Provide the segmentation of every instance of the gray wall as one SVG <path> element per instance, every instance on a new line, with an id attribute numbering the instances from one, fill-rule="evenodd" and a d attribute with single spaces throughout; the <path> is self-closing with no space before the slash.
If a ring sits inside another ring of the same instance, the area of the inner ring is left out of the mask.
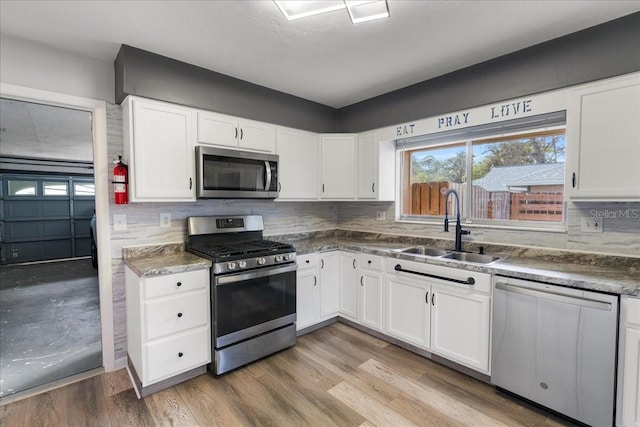
<path id="1" fill-rule="evenodd" d="M 113 64 L 109 61 L 89 57 L 54 48 L 49 46 L 0 33 L 0 82 L 88 98 L 114 102 L 114 75 Z"/>
<path id="2" fill-rule="evenodd" d="M 338 132 L 358 132 L 434 116 L 440 114 L 480 106 L 499 101 L 584 83 L 640 70 L 640 12 L 610 22 L 540 44 L 482 63 L 339 109 Z"/>
<path id="3" fill-rule="evenodd" d="M 337 111 L 333 108 L 189 64 L 129 46 L 123 44 L 116 58 L 115 65 L 116 102 L 121 103 L 128 94 L 150 98 L 285 126 L 319 132 L 335 132 L 337 124 Z"/>

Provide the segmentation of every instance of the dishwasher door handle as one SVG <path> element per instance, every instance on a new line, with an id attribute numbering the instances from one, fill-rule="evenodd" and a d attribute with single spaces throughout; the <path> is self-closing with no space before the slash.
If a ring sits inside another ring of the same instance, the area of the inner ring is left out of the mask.
<path id="1" fill-rule="evenodd" d="M 578 296 L 570 296 L 551 291 L 534 289 L 502 282 L 497 282 L 495 286 L 496 289 L 514 293 L 536 297 L 554 301 L 567 303 L 600 310 L 611 311 L 611 303 L 596 300 Z"/>

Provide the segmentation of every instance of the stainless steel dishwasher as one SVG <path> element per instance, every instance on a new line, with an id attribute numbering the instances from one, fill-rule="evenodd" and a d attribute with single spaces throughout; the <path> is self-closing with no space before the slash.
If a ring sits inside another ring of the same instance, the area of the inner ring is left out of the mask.
<path id="1" fill-rule="evenodd" d="M 614 424 L 617 334 L 618 322 L 618 296 L 569 288 L 543 283 L 500 276 L 494 278 L 492 342 L 492 368 L 491 382 L 496 386 L 591 426 L 610 426 Z"/>

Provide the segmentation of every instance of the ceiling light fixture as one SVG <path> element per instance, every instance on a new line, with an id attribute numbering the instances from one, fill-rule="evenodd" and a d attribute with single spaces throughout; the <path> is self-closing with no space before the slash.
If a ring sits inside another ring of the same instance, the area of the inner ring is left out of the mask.
<path id="1" fill-rule="evenodd" d="M 353 24 L 389 17 L 389 12 L 387 0 L 321 0 L 317 1 L 313 0 L 273 0 L 288 21 L 334 11 L 346 9 Z"/>

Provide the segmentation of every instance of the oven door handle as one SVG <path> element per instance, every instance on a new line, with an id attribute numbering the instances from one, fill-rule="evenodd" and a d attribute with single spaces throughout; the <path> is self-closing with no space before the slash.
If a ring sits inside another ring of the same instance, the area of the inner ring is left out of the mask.
<path id="1" fill-rule="evenodd" d="M 223 276 L 215 276 L 215 286 L 221 286 L 248 280 L 279 274 L 293 272 L 297 271 L 297 264 L 293 263 L 288 265 L 279 267 L 270 267 L 252 271 Z"/>

